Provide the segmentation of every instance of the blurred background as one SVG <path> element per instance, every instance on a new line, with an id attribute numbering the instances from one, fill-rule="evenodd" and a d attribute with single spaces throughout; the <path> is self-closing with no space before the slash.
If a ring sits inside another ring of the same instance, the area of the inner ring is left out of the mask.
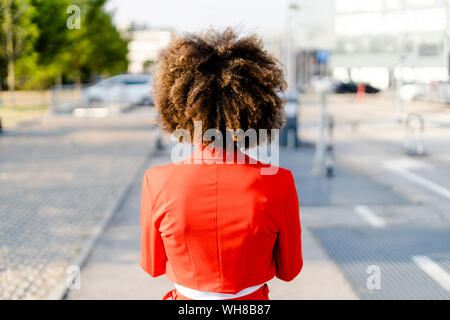
<path id="1" fill-rule="evenodd" d="M 172 140 L 158 130 L 151 91 L 159 53 L 175 37 L 184 33 L 232 27 L 244 34 L 255 33 L 262 38 L 265 49 L 276 57 L 284 66 L 289 87 L 286 93 L 286 125 L 280 134 L 280 165 L 293 171 L 299 193 L 303 233 L 304 269 L 292 283 L 270 280 L 271 299 L 450 299 L 450 42 L 450 0 L 249 0 L 245 1 L 169 0 L 162 1 L 110 0 L 0 0 L 0 299 L 159 299 L 173 286 L 163 277 L 152 279 L 139 268 L 139 210 L 141 178 L 148 167 L 170 162 Z"/>

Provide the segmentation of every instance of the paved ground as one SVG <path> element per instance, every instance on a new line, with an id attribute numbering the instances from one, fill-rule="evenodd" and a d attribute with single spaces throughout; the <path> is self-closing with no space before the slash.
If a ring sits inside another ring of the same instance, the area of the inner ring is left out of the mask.
<path id="1" fill-rule="evenodd" d="M 139 265 L 140 241 L 140 196 L 142 181 L 140 178 L 135 180 L 129 193 L 122 205 L 116 213 L 92 253 L 81 273 L 81 290 L 71 290 L 68 296 L 69 299 L 160 299 L 172 286 L 165 278 L 152 279 L 142 271 Z M 167 153 L 157 153 L 146 163 L 150 166 L 167 163 Z M 143 178 L 145 168 L 139 174 Z"/>
<path id="2" fill-rule="evenodd" d="M 124 115 L 120 117 L 110 117 L 102 119 L 76 119 L 69 117 L 48 117 L 34 125 L 5 132 L 0 139 L 0 299 L 29 299 L 44 298 L 51 293 L 57 284 L 65 280 L 66 269 L 81 253 L 117 201 L 119 194 L 125 190 L 136 171 L 148 156 L 151 149 L 153 136 L 153 118 L 149 116 Z"/>
<path id="3" fill-rule="evenodd" d="M 282 151 L 281 165 L 293 171 L 299 192 L 303 233 L 304 267 L 300 276 L 290 283 L 274 280 L 270 281 L 271 299 L 397 299 L 401 298 L 440 299 L 450 298 L 448 286 L 450 267 L 449 226 L 450 200 L 446 195 L 450 179 L 449 163 L 450 149 L 446 147 L 450 133 L 444 121 L 436 125 L 435 120 L 446 113 L 441 106 L 433 106 L 429 109 L 422 103 L 414 103 L 410 109 L 426 115 L 427 130 L 425 137 L 426 157 L 405 159 L 402 145 L 405 134 L 403 126 L 393 121 L 394 115 L 389 97 L 371 97 L 358 105 L 351 96 L 332 96 L 329 111 L 336 116 L 335 143 L 337 164 L 334 177 L 330 179 L 311 175 L 313 149 L 305 148 L 295 151 Z M 82 289 L 70 291 L 68 299 L 122 299 L 158 299 L 173 286 L 163 277 L 153 279 L 144 274 L 137 264 L 139 252 L 139 230 L 138 209 L 140 186 L 139 180 L 97 246 L 82 273 Z M 308 141 L 314 141 L 317 133 L 316 120 L 316 96 L 306 96 L 302 116 L 301 137 Z M 148 166 L 168 162 L 167 154 L 161 153 L 149 162 Z"/>
<path id="4" fill-rule="evenodd" d="M 356 193 L 359 202 L 354 205 L 330 208 L 336 217 L 318 215 L 312 230 L 322 246 L 338 265 L 358 295 L 365 299 L 450 299 L 450 119 L 447 106 L 419 101 L 405 103 L 405 115 L 412 112 L 424 118 L 424 128 L 422 139 L 425 149 L 425 156 L 409 156 L 405 153 L 404 144 L 413 144 L 420 140 L 416 123 L 413 131 L 407 129 L 404 122 L 395 122 L 395 107 L 390 95 L 368 97 L 365 101 L 357 102 L 354 96 L 334 96 L 328 97 L 327 111 L 335 118 L 334 142 L 338 167 L 380 185 L 404 200 L 395 204 L 388 196 L 374 203 L 368 203 Z M 317 115 L 317 95 L 306 95 L 301 115 L 305 125 L 301 134 L 305 140 L 314 140 L 318 129 L 313 125 Z M 380 269 L 382 287 L 377 290 L 368 290 L 364 282 L 369 276 L 364 268 L 372 264 Z M 356 215 L 365 225 L 349 223 Z"/>
<path id="5" fill-rule="evenodd" d="M 425 116 L 424 140 L 426 157 L 407 157 L 402 149 L 405 138 L 414 140 L 394 118 L 393 103 L 390 96 L 373 96 L 358 104 L 353 96 L 331 96 L 327 111 L 335 116 L 334 144 L 336 152 L 336 170 L 333 179 L 311 175 L 314 150 L 308 147 L 281 153 L 281 165 L 293 171 L 299 192 L 303 233 L 304 267 L 300 276 L 290 283 L 271 280 L 271 299 L 396 299 L 400 298 L 449 299 L 450 282 L 450 136 L 448 111 L 441 105 L 414 102 L 407 105 L 407 110 Z M 0 298 L 43 298 L 58 280 L 64 280 L 66 268 L 85 245 L 101 219 L 118 199 L 117 192 L 131 176 L 132 186 L 101 237 L 81 273 L 81 289 L 69 291 L 68 299 L 158 299 L 173 286 L 163 277 L 152 279 L 139 269 L 139 202 L 141 177 L 146 167 L 168 162 L 167 150 L 146 158 L 152 134 L 148 117 L 134 114 L 103 120 L 76 121 L 62 118 L 45 122 L 41 126 L 15 131 L 0 138 L 0 223 Z M 300 135 L 303 140 L 313 142 L 317 135 L 317 96 L 305 94 L 300 114 L 302 121 Z"/>
<path id="6" fill-rule="evenodd" d="M 416 266 L 411 259 L 404 259 L 412 252 L 434 256 L 438 248 L 445 255 L 435 256 L 443 267 L 447 268 L 449 248 L 445 244 L 449 229 L 432 229 L 446 224 L 442 216 L 423 205 L 417 205 L 391 187 L 338 167 L 332 179 L 311 175 L 313 149 L 302 149 L 295 151 L 281 151 L 281 165 L 292 170 L 297 184 L 301 205 L 301 216 L 303 231 L 304 269 L 294 281 L 287 283 L 275 279 L 270 282 L 271 299 L 321 299 L 446 298 L 446 293 L 439 284 Z M 139 251 L 139 211 L 140 181 L 136 181 L 122 208 L 118 211 L 83 270 L 81 276 L 82 284 L 80 290 L 71 290 L 68 299 L 160 299 L 163 294 L 173 287 L 164 276 L 153 280 L 138 267 Z M 382 269 L 383 287 L 379 290 L 367 289 L 367 268 L 374 265 Z M 356 209 L 363 207 L 375 214 L 387 226 L 377 229 L 365 217 L 358 214 Z M 168 150 L 154 155 L 149 163 L 148 167 L 169 162 Z M 410 291 L 417 279 L 422 290 Z M 402 277 L 398 277 L 398 270 L 411 270 Z M 411 234 L 419 239 L 412 242 Z M 355 235 L 362 235 L 359 239 L 355 239 Z M 425 231 L 423 238 L 418 236 Z"/>

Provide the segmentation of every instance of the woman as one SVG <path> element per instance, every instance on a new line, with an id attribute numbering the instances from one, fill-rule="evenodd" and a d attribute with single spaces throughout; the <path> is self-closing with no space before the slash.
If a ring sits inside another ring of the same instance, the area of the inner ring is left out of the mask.
<path id="1" fill-rule="evenodd" d="M 251 147 L 252 142 L 242 141 L 229 129 L 256 130 L 257 138 L 253 144 L 261 144 L 265 139 L 260 134 L 260 129 L 270 130 L 267 139 L 271 140 L 270 129 L 279 129 L 283 122 L 283 100 L 278 96 L 285 88 L 283 73 L 277 61 L 264 50 L 261 42 L 256 36 L 238 37 L 230 28 L 221 33 L 212 31 L 201 34 L 185 36 L 174 40 L 162 54 L 155 83 L 155 104 L 158 110 L 162 127 L 170 134 L 181 128 L 190 134 L 179 138 L 197 146 L 188 160 L 148 169 L 144 177 L 141 204 L 141 267 L 154 278 L 165 273 L 177 288 L 169 292 L 163 299 L 211 299 L 268 300 L 268 288 L 266 282 L 276 276 L 280 279 L 290 282 L 302 269 L 301 236 L 298 198 L 292 173 L 288 170 L 280 168 L 272 175 L 263 174 L 261 169 L 266 166 L 240 152 L 239 147 Z M 233 139 L 231 145 L 217 147 L 221 134 L 230 136 L 230 131 Z M 214 136 L 212 143 L 201 139 L 209 129 L 213 129 L 220 135 Z M 194 133 L 194 121 L 201 126 L 200 135 Z"/>

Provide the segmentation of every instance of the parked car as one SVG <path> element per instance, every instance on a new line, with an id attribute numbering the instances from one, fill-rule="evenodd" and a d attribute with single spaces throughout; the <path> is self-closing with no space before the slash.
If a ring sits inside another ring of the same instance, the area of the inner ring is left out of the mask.
<path id="1" fill-rule="evenodd" d="M 401 98 L 406 101 L 410 101 L 415 99 L 423 95 L 424 93 L 424 86 L 419 84 L 413 83 L 406 83 L 401 86 L 399 92 Z"/>
<path id="2" fill-rule="evenodd" d="M 357 93 L 357 85 L 353 82 L 336 82 L 334 86 L 334 92 L 337 93 L 341 94 L 346 93 Z"/>
<path id="3" fill-rule="evenodd" d="M 339 81 L 334 84 L 334 92 L 339 94 L 352 93 L 357 93 L 357 89 L 358 85 L 354 82 L 341 82 Z M 365 93 L 374 94 L 374 93 L 378 93 L 380 91 L 379 89 L 374 87 L 369 84 L 364 84 L 365 88 Z"/>
<path id="4" fill-rule="evenodd" d="M 150 93 L 150 90 L 152 86 L 152 76 L 144 74 L 133 75 L 131 74 L 121 74 L 101 81 L 96 84 L 85 89 L 83 93 L 83 99 L 84 105 L 91 106 L 96 103 L 117 103 L 127 105 L 153 105 L 153 98 Z"/>
<path id="5" fill-rule="evenodd" d="M 365 88 L 365 93 L 374 94 L 381 92 L 379 91 L 381 90 L 377 88 L 372 86 L 369 84 L 364 84 Z"/>

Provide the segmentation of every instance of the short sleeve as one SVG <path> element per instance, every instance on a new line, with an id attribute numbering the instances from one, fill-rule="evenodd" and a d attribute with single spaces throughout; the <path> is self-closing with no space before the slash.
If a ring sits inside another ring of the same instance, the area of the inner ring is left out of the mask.
<path id="1" fill-rule="evenodd" d="M 141 219 L 141 248 L 140 265 L 147 273 L 153 277 L 160 276 L 166 272 L 166 263 L 167 259 L 162 238 L 159 229 L 159 222 L 154 218 L 154 214 L 152 211 L 152 198 L 149 181 L 149 171 L 147 171 L 143 179 L 142 187 L 140 211 Z"/>
<path id="2" fill-rule="evenodd" d="M 291 281 L 299 274 L 303 265 L 301 242 L 301 231 L 299 209 L 299 203 L 294 180 L 290 170 L 285 183 L 286 193 L 284 208 L 282 214 L 281 221 L 276 243 L 274 249 L 274 253 L 276 264 L 276 276 L 280 279 L 286 281 Z"/>

